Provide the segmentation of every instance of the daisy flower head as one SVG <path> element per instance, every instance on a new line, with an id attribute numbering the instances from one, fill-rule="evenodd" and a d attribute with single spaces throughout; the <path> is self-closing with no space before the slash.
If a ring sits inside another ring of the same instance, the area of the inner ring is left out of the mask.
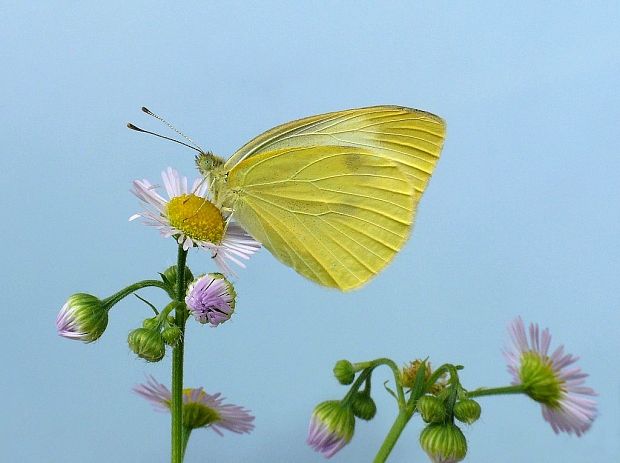
<path id="1" fill-rule="evenodd" d="M 129 221 L 142 218 L 144 223 L 159 230 L 164 237 L 174 237 L 185 250 L 196 247 L 210 251 L 218 266 L 223 272 L 229 274 L 233 273 L 228 262 L 233 262 L 241 267 L 246 267 L 241 259 L 246 260 L 262 246 L 255 240 L 239 225 L 231 221 L 211 202 L 207 182 L 201 178 L 194 181 L 191 189 L 188 188 L 188 178 L 180 175 L 176 170 L 169 167 L 162 174 L 163 184 L 168 198 L 161 196 L 157 191 L 158 187 L 145 179 L 134 181 L 132 192 L 145 206 L 145 210 L 131 216 Z"/>
<path id="2" fill-rule="evenodd" d="M 587 375 L 574 365 L 578 358 L 564 352 L 564 346 L 559 346 L 549 355 L 551 336 L 547 328 L 541 332 L 537 324 L 529 324 L 529 336 L 522 320 L 519 316 L 508 326 L 513 348 L 503 351 L 508 364 L 508 370 L 513 377 L 513 384 L 523 386 L 526 393 L 534 400 L 541 404 L 543 418 L 551 425 L 555 433 L 564 432 L 580 436 L 590 428 L 597 414 L 596 402 L 591 397 L 596 395 L 593 389 L 584 386 Z"/>
<path id="3" fill-rule="evenodd" d="M 185 388 L 183 392 L 183 426 L 189 429 L 203 428 L 209 428 L 222 437 L 224 430 L 239 434 L 250 433 L 254 428 L 253 422 L 255 418 L 245 408 L 236 405 L 222 403 L 226 399 L 218 393 L 212 395 L 207 393 L 201 388 Z M 145 384 L 137 385 L 133 391 L 150 402 L 157 411 L 169 411 L 171 407 L 171 391 L 165 386 L 150 376 Z"/>

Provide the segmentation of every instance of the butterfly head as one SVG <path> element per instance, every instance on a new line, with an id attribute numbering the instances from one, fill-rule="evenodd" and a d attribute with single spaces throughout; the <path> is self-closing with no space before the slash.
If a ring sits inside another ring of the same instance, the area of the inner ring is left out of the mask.
<path id="1" fill-rule="evenodd" d="M 213 176 L 214 173 L 221 171 L 224 164 L 224 159 L 209 152 L 200 152 L 195 158 L 196 165 L 200 173 L 205 177 Z"/>

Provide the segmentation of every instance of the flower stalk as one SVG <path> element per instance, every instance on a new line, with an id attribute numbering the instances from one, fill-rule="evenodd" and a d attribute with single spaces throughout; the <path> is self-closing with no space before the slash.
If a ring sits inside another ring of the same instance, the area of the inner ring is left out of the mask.
<path id="1" fill-rule="evenodd" d="M 185 293 L 185 272 L 187 253 L 182 244 L 178 245 L 177 268 L 177 280 L 176 285 L 177 291 L 176 298 L 179 302 L 175 309 L 175 323 L 180 329 L 182 334 L 177 345 L 173 348 L 172 367 L 172 389 L 171 412 L 172 417 L 171 428 L 171 463 L 182 463 L 185 448 L 189 437 L 189 433 L 183 431 L 183 402 L 182 398 L 183 388 L 183 373 L 184 339 L 185 323 L 187 316 L 187 310 L 184 303 Z"/>
<path id="2" fill-rule="evenodd" d="M 156 280 L 143 280 L 130 285 L 107 298 L 103 302 L 109 307 L 114 305 L 127 296 L 131 294 L 140 289 L 148 287 L 158 287 L 165 290 L 167 289 L 166 285 L 162 281 Z"/>
<path id="3" fill-rule="evenodd" d="M 387 459 L 404 429 L 413 415 L 413 410 L 410 411 L 406 409 L 400 409 L 398 416 L 390 429 L 383 443 L 375 457 L 372 463 L 384 463 Z"/>

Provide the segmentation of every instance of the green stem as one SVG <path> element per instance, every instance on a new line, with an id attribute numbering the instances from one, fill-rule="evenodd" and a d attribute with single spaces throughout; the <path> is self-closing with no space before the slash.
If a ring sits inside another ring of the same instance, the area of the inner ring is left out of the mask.
<path id="1" fill-rule="evenodd" d="M 467 392 L 467 396 L 470 398 L 476 397 L 496 395 L 512 394 L 516 394 L 525 393 L 525 388 L 521 385 L 514 385 L 510 386 L 491 388 L 482 388 Z"/>
<path id="2" fill-rule="evenodd" d="M 172 440 L 171 451 L 171 459 L 172 463 L 182 463 L 183 459 L 184 448 L 187 444 L 187 441 L 184 442 L 184 436 L 182 420 L 183 410 L 182 398 L 183 384 L 184 333 L 186 317 L 186 309 L 184 304 L 178 304 L 175 310 L 175 323 L 181 329 L 182 335 L 177 345 L 173 348 L 172 369 L 172 388 L 171 411 L 172 418 L 171 433 Z M 187 251 L 184 250 L 182 245 L 179 245 L 177 263 L 177 280 L 176 284 L 177 290 L 176 299 L 180 302 L 184 302 L 185 290 L 185 274 Z M 187 433 L 187 439 L 189 439 L 189 433 Z"/>
<path id="3" fill-rule="evenodd" d="M 352 399 L 353 395 L 357 392 L 361 385 L 368 377 L 372 373 L 372 368 L 368 368 L 370 369 L 366 369 L 362 372 L 351 386 L 348 392 L 345 396 L 341 401 L 344 404 L 348 403 Z"/>
<path id="4" fill-rule="evenodd" d="M 411 418 L 412 413 L 405 410 L 401 409 L 382 445 L 375 457 L 372 463 L 384 463 L 387 459 L 402 432 Z"/>
<path id="5" fill-rule="evenodd" d="M 166 285 L 162 281 L 156 280 L 144 280 L 133 284 L 119 291 L 111 296 L 107 298 L 103 301 L 109 308 L 130 294 L 140 289 L 147 287 L 158 287 L 166 290 Z"/>
<path id="6" fill-rule="evenodd" d="M 392 371 L 394 376 L 397 393 L 397 400 L 400 406 L 405 406 L 406 402 L 403 389 L 400 380 L 400 370 L 393 360 L 387 358 L 379 358 L 374 360 L 365 362 L 355 363 L 354 366 L 356 368 L 366 368 L 373 369 L 380 365 L 385 365 L 389 367 Z"/>

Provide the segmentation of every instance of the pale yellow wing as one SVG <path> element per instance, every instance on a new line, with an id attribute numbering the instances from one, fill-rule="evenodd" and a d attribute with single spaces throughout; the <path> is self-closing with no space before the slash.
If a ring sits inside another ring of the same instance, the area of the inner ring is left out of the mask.
<path id="1" fill-rule="evenodd" d="M 357 147 L 397 163 L 410 179 L 419 195 L 424 191 L 440 154 L 445 135 L 445 124 L 442 119 L 430 113 L 410 108 L 394 106 L 376 106 L 372 107 L 346 110 L 308 117 L 278 126 L 256 137 L 234 153 L 224 166 L 229 170 L 242 161 L 260 153 L 288 148 L 319 146 L 346 146 Z"/>
<path id="2" fill-rule="evenodd" d="M 326 286 L 347 290 L 361 286 L 388 264 L 408 238 L 418 198 L 413 184 L 394 161 L 367 149 L 350 146 L 317 146 L 288 148 L 257 153 L 236 164 L 228 174 L 227 185 L 233 206 L 235 219 L 281 261 L 309 279 Z"/>

